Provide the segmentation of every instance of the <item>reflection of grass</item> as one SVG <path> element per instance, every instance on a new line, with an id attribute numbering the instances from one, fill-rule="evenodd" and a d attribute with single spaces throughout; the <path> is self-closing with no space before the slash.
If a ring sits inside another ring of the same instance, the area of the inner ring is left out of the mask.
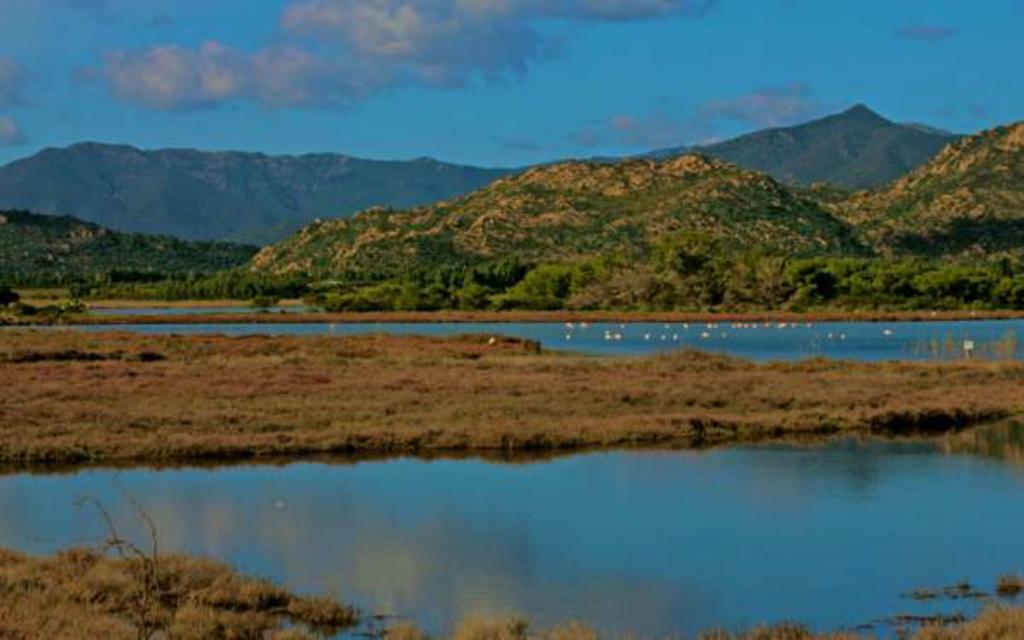
<path id="1" fill-rule="evenodd" d="M 937 363 L 855 363 L 824 361 L 761 364 L 691 352 L 644 358 L 605 358 L 539 353 L 535 343 L 482 337 L 444 339 L 388 336 L 288 337 L 153 336 L 35 331 L 6 332 L 0 353 L 0 463 L 43 463 L 219 460 L 342 453 L 415 453 L 453 451 L 546 451 L 629 446 L 700 446 L 841 433 L 906 435 L 943 432 L 1019 415 L 1024 409 L 1024 364 L 1005 362 Z"/>
<path id="2" fill-rule="evenodd" d="M 222 638 L 315 638 L 307 632 L 334 632 L 356 623 L 356 612 L 329 599 L 297 596 L 265 581 L 240 575 L 222 564 L 184 556 L 159 556 L 159 598 L 146 599 L 145 625 L 138 624 L 139 593 L 144 587 L 146 569 L 140 560 L 112 558 L 92 550 L 72 549 L 44 559 L 0 549 L 0 638 L 103 638 L 112 640 L 163 637 L 179 639 Z"/>
<path id="3" fill-rule="evenodd" d="M 1017 333 L 1014 329 L 1007 329 L 1001 338 L 988 341 L 972 340 L 968 334 L 955 335 L 948 332 L 942 337 L 933 337 L 927 340 L 912 341 L 908 346 L 910 353 L 919 357 L 926 356 L 933 360 L 985 359 L 992 360 L 1008 360 L 1016 358 L 1019 344 Z M 972 347 L 969 351 L 964 344 L 968 341 L 972 343 Z"/>
<path id="4" fill-rule="evenodd" d="M 1024 423 L 1014 422 L 1008 422 L 971 430 L 948 436 L 943 439 L 942 444 L 946 452 L 951 454 L 964 453 L 992 458 L 1007 462 L 1024 465 Z"/>

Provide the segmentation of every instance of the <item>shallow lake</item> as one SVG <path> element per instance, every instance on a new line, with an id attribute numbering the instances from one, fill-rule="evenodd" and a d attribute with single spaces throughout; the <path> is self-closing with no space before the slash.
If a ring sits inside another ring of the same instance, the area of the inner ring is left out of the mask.
<path id="1" fill-rule="evenodd" d="M 636 323 L 624 324 L 597 323 L 587 326 L 552 323 L 475 323 L 255 324 L 147 324 L 143 322 L 121 326 L 82 326 L 88 330 L 128 330 L 152 333 L 198 333 L 298 335 L 346 335 L 368 333 L 451 335 L 469 333 L 494 334 L 537 340 L 546 348 L 597 354 L 622 355 L 643 355 L 688 348 L 734 355 L 756 360 L 791 360 L 815 357 L 863 360 L 932 360 L 972 358 L 1024 358 L 1024 343 L 1018 339 L 1024 334 L 1024 320 L 878 323 L 765 323 L 736 325 L 725 323 L 710 326 L 705 323 Z"/>
<path id="2" fill-rule="evenodd" d="M 964 579 L 990 591 L 998 575 L 1024 569 L 1024 466 L 972 453 L 1020 454 L 1021 432 L 1014 429 L 1012 443 L 1004 433 L 936 443 L 840 442 L 819 446 L 771 446 L 697 452 L 609 452 L 514 464 L 469 460 L 395 460 L 167 470 L 86 470 L 65 475 L 0 475 L 0 545 L 41 553 L 102 535 L 97 514 L 72 508 L 75 497 L 92 494 L 106 504 L 123 529 L 137 536 L 131 500 L 137 501 L 154 519 L 164 548 L 209 555 L 299 590 L 329 590 L 369 611 L 410 617 L 433 631 L 443 631 L 463 616 L 521 613 L 543 625 L 573 619 L 588 620 L 609 634 L 628 631 L 647 635 L 688 634 L 713 625 L 735 627 L 768 621 L 801 620 L 820 628 L 851 627 L 897 614 L 973 611 L 980 603 L 969 600 L 918 602 L 900 595 L 915 588 L 948 586 Z M 875 630 L 889 636 L 895 628 L 883 625 Z"/>

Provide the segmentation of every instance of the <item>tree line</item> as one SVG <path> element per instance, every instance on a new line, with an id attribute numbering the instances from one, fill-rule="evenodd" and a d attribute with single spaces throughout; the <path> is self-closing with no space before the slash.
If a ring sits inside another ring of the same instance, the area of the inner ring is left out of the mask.
<path id="1" fill-rule="evenodd" d="M 434 268 L 411 267 L 399 273 L 345 273 L 326 281 L 313 281 L 301 274 L 274 276 L 236 270 L 207 274 L 165 275 L 149 272 L 113 271 L 62 283 L 74 298 L 114 298 L 162 300 L 221 299 L 273 301 L 284 298 L 302 298 L 308 303 L 331 311 L 494 310 L 671 310 L 710 311 L 840 309 L 1024 309 L 1024 259 L 1012 256 L 963 259 L 955 261 L 908 257 L 790 257 L 757 250 L 737 251 L 700 234 L 683 234 L 669 239 L 642 256 L 610 254 L 588 260 L 535 264 L 512 258 L 473 263 L 456 263 Z"/>

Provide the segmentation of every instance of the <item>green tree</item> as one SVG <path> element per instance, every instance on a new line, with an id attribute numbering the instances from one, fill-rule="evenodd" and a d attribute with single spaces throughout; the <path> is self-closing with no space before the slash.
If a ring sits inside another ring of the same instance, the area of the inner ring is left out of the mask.
<path id="1" fill-rule="evenodd" d="M 20 295 L 8 286 L 0 286 L 0 307 L 6 307 L 18 303 L 20 300 Z"/>

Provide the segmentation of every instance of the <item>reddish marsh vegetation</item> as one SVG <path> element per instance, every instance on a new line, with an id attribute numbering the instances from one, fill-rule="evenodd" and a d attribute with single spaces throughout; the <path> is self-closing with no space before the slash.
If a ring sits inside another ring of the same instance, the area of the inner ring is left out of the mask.
<path id="1" fill-rule="evenodd" d="M 1024 410 L 1024 362 L 930 363 L 858 363 L 817 361 L 761 364 L 690 352 L 646 358 L 600 358 L 539 352 L 535 343 L 475 336 L 449 339 L 386 336 L 294 337 L 153 336 L 18 330 L 0 336 L 0 462 L 20 464 L 133 461 L 166 462 L 335 453 L 421 453 L 451 451 L 534 451 L 613 446 L 699 446 L 835 433 L 906 435 L 943 432 L 1019 416 Z"/>

